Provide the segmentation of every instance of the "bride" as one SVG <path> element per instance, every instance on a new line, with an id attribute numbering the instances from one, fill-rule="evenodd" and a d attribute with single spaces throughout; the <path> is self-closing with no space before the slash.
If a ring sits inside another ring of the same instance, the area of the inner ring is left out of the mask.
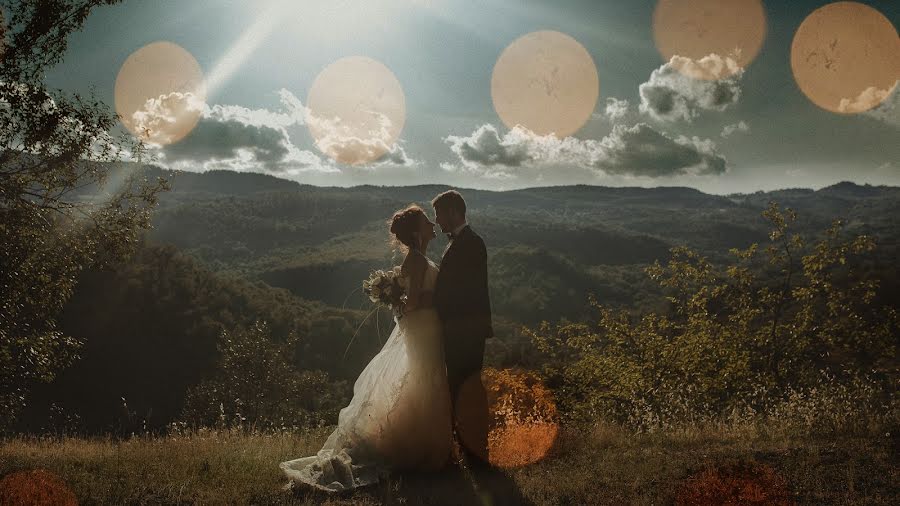
<path id="1" fill-rule="evenodd" d="M 451 402 L 445 367 L 441 325 L 431 301 L 439 268 L 424 255 L 428 244 L 435 236 L 434 225 L 419 206 L 411 205 L 394 214 L 390 222 L 390 232 L 406 253 L 401 269 L 400 282 L 407 295 L 407 300 L 390 336 L 379 353 L 368 363 L 354 384 L 352 401 L 339 412 L 337 427 L 327 439 L 322 449 L 315 455 L 282 462 L 279 466 L 294 484 L 304 484 L 326 491 L 337 492 L 375 483 L 393 469 L 438 470 L 448 461 L 451 445 Z"/>

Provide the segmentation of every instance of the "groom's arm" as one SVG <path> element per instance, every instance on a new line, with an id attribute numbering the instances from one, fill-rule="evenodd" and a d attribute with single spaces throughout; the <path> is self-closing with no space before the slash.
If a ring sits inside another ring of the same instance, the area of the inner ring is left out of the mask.
<path id="1" fill-rule="evenodd" d="M 462 293 L 465 301 L 462 316 L 467 320 L 467 324 L 480 333 L 484 333 L 486 338 L 493 335 L 488 287 L 487 266 L 487 254 L 485 244 L 479 236 L 475 235 L 467 242 L 465 250 L 465 272 L 460 272 L 459 277 L 463 281 Z"/>
<path id="2" fill-rule="evenodd" d="M 486 247 L 482 239 L 477 235 L 477 256 L 476 260 L 477 264 L 477 285 L 474 289 L 474 293 L 478 294 L 478 314 L 482 322 L 485 326 L 486 338 L 492 337 L 493 333 L 491 317 L 491 312 L 488 283 L 487 254 Z"/>

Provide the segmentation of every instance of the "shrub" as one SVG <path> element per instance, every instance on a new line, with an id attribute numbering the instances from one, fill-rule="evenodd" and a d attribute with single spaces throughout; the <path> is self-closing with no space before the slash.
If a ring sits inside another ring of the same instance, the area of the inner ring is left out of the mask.
<path id="1" fill-rule="evenodd" d="M 650 313 L 637 317 L 590 302 L 597 312 L 597 322 L 551 325 L 545 322 L 537 329 L 527 331 L 538 348 L 548 356 L 543 371 L 557 395 L 562 412 L 572 419 L 612 418 L 643 429 L 744 413 L 792 417 L 790 406 L 801 406 L 799 399 L 813 399 L 823 407 L 830 396 L 889 414 L 896 411 L 890 390 L 897 380 L 897 309 L 873 304 L 878 284 L 860 273 L 861 261 L 876 248 L 872 237 L 843 238 L 840 222 L 835 222 L 818 242 L 808 246 L 805 239 L 787 232 L 796 215 L 773 204 L 762 215 L 772 223 L 771 243 L 761 250 L 756 243 L 744 250 L 732 249 L 733 263 L 718 268 L 690 248 L 675 247 L 667 265 L 653 264 L 646 272 L 667 291 L 671 310 L 664 314 Z"/>
<path id="2" fill-rule="evenodd" d="M 220 357 L 216 374 L 188 391 L 182 418 L 184 423 L 192 427 L 214 427 L 225 428 L 250 426 L 258 428 L 291 428 L 301 426 L 316 426 L 333 421 L 345 399 L 347 386 L 344 382 L 332 383 L 325 372 L 298 370 L 289 360 L 297 346 L 297 337 L 292 332 L 285 341 L 273 341 L 266 323 L 258 322 L 249 328 L 222 333 L 218 346 Z"/>

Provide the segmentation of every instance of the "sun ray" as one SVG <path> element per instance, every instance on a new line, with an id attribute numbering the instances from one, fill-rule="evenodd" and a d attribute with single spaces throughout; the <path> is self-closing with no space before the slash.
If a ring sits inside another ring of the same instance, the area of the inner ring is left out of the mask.
<path id="1" fill-rule="evenodd" d="M 211 72 L 209 72 L 206 82 L 207 93 L 211 95 L 231 78 L 234 74 L 277 26 L 282 19 L 285 12 L 291 4 L 290 0 L 275 0 L 267 5 L 253 22 L 228 49 L 218 61 Z"/>

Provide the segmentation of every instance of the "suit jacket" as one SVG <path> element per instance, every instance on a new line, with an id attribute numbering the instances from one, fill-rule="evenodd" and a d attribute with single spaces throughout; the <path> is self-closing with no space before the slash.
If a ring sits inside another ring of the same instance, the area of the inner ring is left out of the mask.
<path id="1" fill-rule="evenodd" d="M 434 294 L 434 305 L 444 326 L 445 334 L 451 338 L 459 336 L 471 339 L 485 339 L 493 337 L 487 271 L 487 255 L 483 240 L 467 225 L 451 243 L 442 257 Z"/>

